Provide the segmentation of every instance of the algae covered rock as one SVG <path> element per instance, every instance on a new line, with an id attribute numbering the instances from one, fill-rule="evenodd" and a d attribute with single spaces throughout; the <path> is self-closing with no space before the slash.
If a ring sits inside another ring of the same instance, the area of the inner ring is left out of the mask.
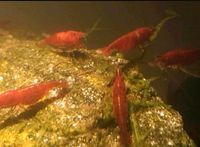
<path id="1" fill-rule="evenodd" d="M 87 146 L 98 147 L 110 146 L 115 147 L 121 146 L 119 136 L 119 129 L 115 121 L 112 111 L 111 88 L 109 84 L 112 80 L 115 69 L 114 63 L 116 58 L 106 58 L 99 55 L 92 51 L 85 51 L 85 49 L 79 52 L 77 50 L 71 53 L 56 53 L 49 47 L 37 47 L 37 40 L 22 38 L 20 39 L 9 34 L 0 37 L 0 92 L 2 93 L 11 89 L 15 89 L 37 83 L 52 80 L 66 80 L 70 85 L 68 90 L 64 91 L 66 95 L 60 97 L 56 97 L 60 89 L 55 88 L 49 91 L 49 93 L 35 104 L 28 106 L 17 106 L 14 108 L 4 108 L 0 109 L 0 146 L 78 146 L 83 147 Z M 193 147 L 195 145 L 184 130 L 182 119 L 179 113 L 174 110 L 169 106 L 163 103 L 161 99 L 150 85 L 150 80 L 145 79 L 138 71 L 137 67 L 133 67 L 125 76 L 126 84 L 128 89 L 127 96 L 129 103 L 129 126 L 132 137 L 133 146 L 142 146 L 149 147 L 154 146 L 162 147 L 160 146 L 171 147 L 184 146 Z"/>

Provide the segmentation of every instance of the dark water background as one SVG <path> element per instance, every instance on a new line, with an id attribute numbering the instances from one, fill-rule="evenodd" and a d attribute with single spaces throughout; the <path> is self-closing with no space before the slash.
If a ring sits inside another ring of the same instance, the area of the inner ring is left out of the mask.
<path id="1" fill-rule="evenodd" d="M 170 2 L 164 1 L 160 2 L 152 1 L 136 1 L 132 2 L 124 1 L 110 1 L 105 2 L 101 1 L 87 1 L 63 2 L 65 1 L 57 2 L 33 2 L 35 1 L 25 2 L 16 1 L 12 2 L 0 2 L 0 20 L 9 20 L 12 28 L 29 30 L 35 32 L 44 33 L 52 33 L 69 29 L 83 31 L 88 31 L 99 17 L 101 20 L 98 27 L 103 29 L 94 31 L 88 38 L 88 48 L 98 48 L 106 45 L 121 35 L 141 26 L 150 26 L 158 24 L 161 19 L 165 17 L 164 10 L 169 9 L 173 10 L 182 15 L 181 17 L 170 21 L 163 27 L 158 37 L 149 48 L 144 60 L 149 61 L 154 60 L 154 57 L 167 51 L 182 47 L 195 48 L 200 48 L 199 33 L 200 35 L 200 2 L 196 1 L 184 1 L 180 2 L 176 1 Z M 199 114 L 200 110 L 200 95 L 198 90 L 200 90 L 200 80 L 189 76 L 182 72 L 174 71 L 163 72 L 157 68 L 150 67 L 146 65 L 141 65 L 140 70 L 146 78 L 157 77 L 162 77 L 152 83 L 152 86 L 156 89 L 158 93 L 167 103 L 171 104 L 183 115 L 187 130 L 198 143 L 200 139 L 200 118 Z M 191 131 L 193 126 L 197 133 Z M 196 70 L 200 70 L 198 66 Z"/>

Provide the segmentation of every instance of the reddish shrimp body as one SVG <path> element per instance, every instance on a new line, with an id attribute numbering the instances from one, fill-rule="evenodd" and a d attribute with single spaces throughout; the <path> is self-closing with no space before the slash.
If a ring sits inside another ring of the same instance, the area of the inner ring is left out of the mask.
<path id="1" fill-rule="evenodd" d="M 129 146 L 131 143 L 131 138 L 129 133 L 128 130 L 127 122 L 128 118 L 128 103 L 126 97 L 126 90 L 124 81 L 122 73 L 120 69 L 118 68 L 117 68 L 114 81 L 112 93 L 113 109 L 114 114 L 117 121 L 117 123 L 120 129 L 120 135 L 121 143 L 125 146 Z"/>
<path id="2" fill-rule="evenodd" d="M 58 48 L 69 48 L 82 47 L 83 45 L 83 40 L 86 35 L 84 32 L 75 31 L 69 30 L 70 31 L 60 32 L 56 33 L 48 37 L 41 42 L 40 45 L 44 45 L 45 44 Z"/>
<path id="3" fill-rule="evenodd" d="M 65 82 L 56 81 L 52 80 L 54 81 L 43 82 L 45 83 L 39 83 L 28 86 L 24 88 L 11 90 L 5 92 L 1 94 L 0 95 L 0 108 L 6 108 L 18 105 L 20 104 L 25 105 L 30 105 L 35 103 L 44 96 L 48 93 L 48 91 L 55 87 L 66 88 L 68 87 L 68 84 Z"/>
<path id="4" fill-rule="evenodd" d="M 200 60 L 200 50 L 196 49 L 175 49 L 177 50 L 173 50 L 168 52 L 163 55 L 156 58 L 155 61 L 156 64 L 159 65 L 167 67 L 174 66 L 182 66 L 189 65 L 195 63 L 195 62 Z"/>
<path id="5" fill-rule="evenodd" d="M 150 27 L 140 27 L 142 28 L 137 28 L 137 29 L 124 35 L 123 35 L 111 43 L 107 46 L 103 48 L 97 49 L 97 53 L 104 54 L 102 55 L 108 56 L 112 54 L 113 50 L 115 50 L 119 52 L 126 53 L 130 52 L 133 49 L 149 40 L 154 31 L 154 29 Z"/>

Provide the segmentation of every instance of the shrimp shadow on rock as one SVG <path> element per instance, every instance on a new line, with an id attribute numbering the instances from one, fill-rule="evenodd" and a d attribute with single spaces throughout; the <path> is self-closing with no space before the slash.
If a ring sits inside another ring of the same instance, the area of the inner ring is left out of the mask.
<path id="1" fill-rule="evenodd" d="M 17 116 L 12 116 L 8 118 L 1 124 L 0 125 L 0 130 L 10 126 L 12 126 L 16 124 L 21 122 L 21 121 L 30 119 L 36 116 L 37 113 L 48 106 L 50 104 L 59 99 L 64 97 L 66 95 L 62 95 L 62 96 L 50 98 L 48 99 L 46 99 L 33 105 L 32 105 L 24 111 Z"/>
<path id="2" fill-rule="evenodd" d="M 67 57 L 65 56 L 67 56 L 77 59 L 87 59 L 89 57 L 88 53 L 84 52 L 85 51 L 74 50 L 72 51 L 66 52 L 52 51 L 55 53 L 61 56 Z"/>

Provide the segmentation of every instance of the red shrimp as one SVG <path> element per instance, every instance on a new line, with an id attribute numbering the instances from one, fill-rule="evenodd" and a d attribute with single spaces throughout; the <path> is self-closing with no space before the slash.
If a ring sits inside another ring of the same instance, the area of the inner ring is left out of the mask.
<path id="1" fill-rule="evenodd" d="M 157 26 L 151 27 L 141 27 L 134 30 L 124 35 L 123 35 L 103 48 L 97 49 L 96 52 L 103 55 L 108 56 L 112 54 L 115 49 L 117 52 L 126 53 L 124 54 L 131 53 L 129 52 L 141 45 L 144 47 L 145 43 L 153 41 L 157 36 L 160 30 L 167 21 L 174 18 L 178 16 L 176 13 L 171 11 L 166 13 L 170 14 L 170 15 L 161 20 L 161 21 Z M 144 50 L 143 51 L 144 53 Z"/>
<path id="2" fill-rule="evenodd" d="M 149 41 L 150 38 L 154 31 L 155 30 L 151 27 L 140 27 L 142 28 L 137 28 L 137 29 L 124 35 L 123 35 L 111 43 L 107 46 L 103 48 L 97 49 L 96 52 L 107 56 L 111 55 L 114 50 L 119 51 L 117 52 L 127 53 L 131 51 L 133 49 L 137 47 L 137 46 L 142 44 L 148 41 Z"/>
<path id="3" fill-rule="evenodd" d="M 200 50 L 196 49 L 177 49 L 175 50 L 169 51 L 163 55 L 162 56 L 158 56 L 155 60 L 155 64 L 159 66 L 169 67 L 171 66 L 175 66 L 179 67 L 181 66 L 190 65 L 196 62 L 196 61 L 200 61 Z"/>
<path id="4" fill-rule="evenodd" d="M 16 89 L 7 91 L 1 94 L 0 95 L 0 108 L 6 108 L 15 106 L 20 104 L 25 105 L 30 105 L 35 103 L 44 96 L 48 93 L 48 91 L 55 87 L 65 88 L 69 87 L 68 86 L 67 82 L 63 82 L 52 80 L 54 81 L 51 81 L 40 83 L 35 84 L 28 86 L 24 88 Z"/>
<path id="5" fill-rule="evenodd" d="M 117 121 L 117 123 L 120 129 L 120 135 L 121 143 L 126 146 L 130 146 L 131 142 L 131 138 L 129 133 L 128 131 L 128 127 L 127 123 L 128 119 L 128 104 L 126 96 L 126 90 L 124 81 L 122 73 L 120 69 L 118 68 L 117 68 L 115 76 L 113 88 L 112 92 L 113 110 L 115 117 Z"/>
<path id="6" fill-rule="evenodd" d="M 38 44 L 40 45 L 44 45 L 46 44 L 54 47 L 59 48 L 69 49 L 77 47 L 79 48 L 84 46 L 83 39 L 85 38 L 86 34 L 83 32 L 68 30 L 70 31 L 59 32 L 52 35 L 43 40 Z"/>
<path id="7" fill-rule="evenodd" d="M 89 34 L 90 34 L 94 31 L 98 24 L 100 20 L 99 18 L 93 25 L 92 28 L 85 33 L 85 32 L 76 31 L 72 30 L 70 30 L 62 32 L 58 32 L 52 35 L 51 35 L 45 39 L 38 43 L 39 46 L 44 45 L 48 45 L 52 46 L 56 48 L 68 49 L 81 48 L 85 47 L 85 45 L 84 40 L 85 42 L 87 38 Z"/>

